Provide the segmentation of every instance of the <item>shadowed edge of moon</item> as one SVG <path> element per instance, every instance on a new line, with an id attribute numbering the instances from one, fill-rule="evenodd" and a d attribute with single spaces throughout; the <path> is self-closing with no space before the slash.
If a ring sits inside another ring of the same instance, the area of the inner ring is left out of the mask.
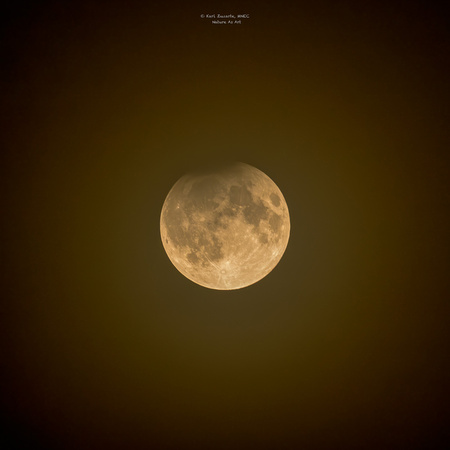
<path id="1" fill-rule="evenodd" d="M 241 163 L 218 170 L 186 175 L 180 178 L 172 188 L 166 198 L 162 209 L 160 226 L 163 245 L 170 260 L 179 271 L 190 280 L 204 287 L 221 290 L 239 289 L 258 282 L 274 269 L 280 260 L 287 246 L 290 232 L 290 224 L 288 208 L 282 193 L 273 181 L 265 174 L 252 166 Z"/>

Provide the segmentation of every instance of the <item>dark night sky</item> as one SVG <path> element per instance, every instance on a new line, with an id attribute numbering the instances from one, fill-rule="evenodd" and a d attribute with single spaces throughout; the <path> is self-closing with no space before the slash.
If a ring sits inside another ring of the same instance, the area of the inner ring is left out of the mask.
<path id="1" fill-rule="evenodd" d="M 2 449 L 333 449 L 427 449 L 448 447 L 449 309 L 449 89 L 449 35 L 445 15 L 435 1 L 351 1 L 261 2 L 240 2 L 118 2 L 12 2 L 2 9 L 0 63 L 2 259 L 1 354 Z M 267 173 L 283 191 L 291 213 L 291 238 L 284 257 L 272 273 L 254 286 L 231 292 L 205 289 L 181 276 L 164 253 L 159 234 L 159 215 L 166 195 L 180 175 L 219 158 L 244 161 Z M 198 16 L 203 13 L 251 14 L 241 25 L 212 25 Z"/>

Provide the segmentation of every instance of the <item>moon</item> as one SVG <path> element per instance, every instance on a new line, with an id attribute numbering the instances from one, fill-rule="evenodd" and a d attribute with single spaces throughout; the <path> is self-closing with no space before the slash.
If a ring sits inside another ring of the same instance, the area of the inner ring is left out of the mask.
<path id="1" fill-rule="evenodd" d="M 290 234 L 290 219 L 287 204 L 279 188 L 266 174 L 254 167 L 244 163 L 236 163 L 207 172 L 191 173 L 183 176 L 177 181 L 168 194 L 162 208 L 160 220 L 160 230 L 163 246 L 171 262 L 188 279 L 204 287 L 219 290 L 230 290 L 243 288 L 258 282 L 272 271 L 281 259 L 287 246 Z"/>

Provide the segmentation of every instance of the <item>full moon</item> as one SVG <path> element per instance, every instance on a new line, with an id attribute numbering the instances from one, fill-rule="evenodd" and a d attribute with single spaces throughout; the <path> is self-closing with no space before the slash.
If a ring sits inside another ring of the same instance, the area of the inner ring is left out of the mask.
<path id="1" fill-rule="evenodd" d="M 166 252 L 173 265 L 188 279 L 206 288 L 221 290 L 232 290 L 246 287 L 259 281 L 272 271 L 283 256 L 288 243 L 290 232 L 290 220 L 287 204 L 279 188 L 266 174 L 256 168 L 244 163 L 236 163 L 215 170 L 185 175 L 178 180 L 167 195 L 161 212 L 160 225 L 161 239 Z"/>

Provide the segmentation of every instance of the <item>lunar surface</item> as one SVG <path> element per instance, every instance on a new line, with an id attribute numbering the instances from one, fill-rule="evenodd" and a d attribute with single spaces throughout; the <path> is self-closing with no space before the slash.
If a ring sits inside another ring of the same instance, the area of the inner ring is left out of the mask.
<path id="1" fill-rule="evenodd" d="M 172 263 L 185 277 L 204 287 L 220 290 L 229 290 L 243 288 L 259 281 L 274 269 L 280 260 L 287 246 L 290 233 L 290 222 L 287 204 L 280 190 L 270 178 L 258 169 L 243 163 L 237 163 L 214 171 L 185 175 L 177 181 L 167 196 L 162 209 L 160 223 L 161 238 L 165 250 Z"/>

